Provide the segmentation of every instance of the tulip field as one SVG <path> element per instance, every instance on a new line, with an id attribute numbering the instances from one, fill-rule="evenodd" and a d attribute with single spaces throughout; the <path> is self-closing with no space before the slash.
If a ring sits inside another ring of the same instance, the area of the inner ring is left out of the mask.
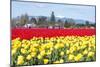
<path id="1" fill-rule="evenodd" d="M 17 29 L 11 29 L 11 39 L 12 37 L 11 44 L 11 64 L 14 65 L 32 65 L 49 64 L 55 64 L 71 62 L 82 62 L 95 61 L 96 59 L 96 45 L 95 40 L 96 30 L 94 29 L 25 29 L 17 28 L 19 29 L 15 28 Z"/>

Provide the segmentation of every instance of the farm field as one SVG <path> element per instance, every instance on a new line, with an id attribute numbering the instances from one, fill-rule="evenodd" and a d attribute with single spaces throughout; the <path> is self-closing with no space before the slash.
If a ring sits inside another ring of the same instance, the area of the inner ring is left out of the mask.
<path id="1" fill-rule="evenodd" d="M 12 51 L 11 52 L 12 60 L 11 64 L 14 65 L 30 65 L 47 64 L 56 64 L 70 62 L 81 62 L 90 61 L 94 61 L 96 60 L 96 56 L 95 52 L 96 54 L 95 36 L 96 32 L 95 29 L 33 29 L 35 28 L 31 29 L 27 29 L 18 28 L 10 30 L 12 31 L 12 38 L 11 42 L 12 40 L 11 47 Z"/>

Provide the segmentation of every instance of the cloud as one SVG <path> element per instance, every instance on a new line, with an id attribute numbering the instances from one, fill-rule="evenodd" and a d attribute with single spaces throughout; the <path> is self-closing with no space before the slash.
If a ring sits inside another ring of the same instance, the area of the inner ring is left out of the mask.
<path id="1" fill-rule="evenodd" d="M 47 4 L 39 3 L 33 3 L 33 5 L 39 8 L 44 8 L 48 6 Z"/>

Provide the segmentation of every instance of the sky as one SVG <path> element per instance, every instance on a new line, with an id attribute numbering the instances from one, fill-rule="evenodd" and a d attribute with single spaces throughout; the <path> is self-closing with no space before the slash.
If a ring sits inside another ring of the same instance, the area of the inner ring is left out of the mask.
<path id="1" fill-rule="evenodd" d="M 62 18 L 63 17 L 76 19 L 87 20 L 93 22 L 95 22 L 95 6 L 91 6 L 77 5 L 73 5 L 65 4 L 67 5 L 63 4 L 55 4 L 51 3 L 53 4 L 49 3 L 42 3 L 30 2 L 26 2 L 12 1 L 12 18 L 16 18 L 17 16 L 21 16 L 22 14 L 26 14 L 26 13 L 30 16 L 51 16 L 51 13 L 53 10 L 56 17 L 61 17 Z"/>

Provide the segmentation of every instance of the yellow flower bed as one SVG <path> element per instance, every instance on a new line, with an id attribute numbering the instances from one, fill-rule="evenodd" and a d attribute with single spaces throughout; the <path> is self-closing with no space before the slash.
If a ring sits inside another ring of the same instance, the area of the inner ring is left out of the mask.
<path id="1" fill-rule="evenodd" d="M 91 36 L 65 36 L 67 37 L 62 36 L 58 37 L 54 37 L 48 38 L 49 37 L 44 38 L 40 37 L 33 37 L 32 39 L 28 40 L 24 39 L 22 40 L 19 38 L 14 39 L 12 40 L 11 49 L 11 54 L 12 62 L 11 60 L 12 65 L 30 65 L 45 64 L 55 64 L 59 63 L 72 62 L 89 61 L 93 61 L 97 60 L 95 58 L 95 51 L 96 53 L 95 49 L 96 45 L 95 47 L 95 35 Z"/>

